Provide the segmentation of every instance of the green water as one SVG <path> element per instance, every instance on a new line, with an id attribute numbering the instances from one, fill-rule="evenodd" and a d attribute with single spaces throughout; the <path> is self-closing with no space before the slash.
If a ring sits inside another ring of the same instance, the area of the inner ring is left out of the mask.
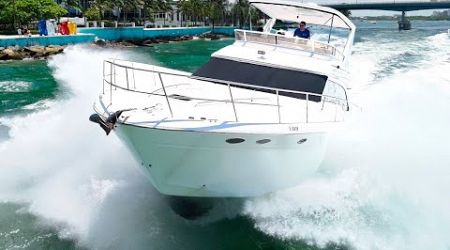
<path id="1" fill-rule="evenodd" d="M 85 248 L 78 247 L 74 241 L 70 239 L 61 239 L 55 230 L 35 216 L 26 212 L 21 205 L 15 204 L 4 204 L 0 203 L 0 249 L 46 249 L 50 250 L 68 249 L 66 250 L 77 249 L 82 250 Z"/>
<path id="2" fill-rule="evenodd" d="M 27 105 L 38 103 L 40 101 L 47 100 L 55 98 L 59 88 L 57 83 L 53 77 L 52 73 L 45 60 L 33 60 L 29 61 L 24 61 L 4 62 L 0 63 L 0 116 L 10 113 L 15 113 L 27 110 Z M 31 109 L 36 109 L 36 107 L 32 107 Z"/>
<path id="3" fill-rule="evenodd" d="M 194 71 L 209 60 L 211 54 L 219 49 L 232 43 L 233 39 L 223 39 L 225 40 L 213 41 L 189 41 L 178 43 L 161 44 L 148 48 L 139 48 L 138 51 L 150 56 L 159 64 L 171 68 L 192 72 Z"/>

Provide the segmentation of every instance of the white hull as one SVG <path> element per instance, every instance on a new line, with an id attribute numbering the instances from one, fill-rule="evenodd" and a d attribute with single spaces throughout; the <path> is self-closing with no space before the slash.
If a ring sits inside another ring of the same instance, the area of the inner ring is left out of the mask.
<path id="1" fill-rule="evenodd" d="M 297 185 L 304 179 L 309 177 L 315 172 L 322 161 L 326 145 L 326 133 L 288 134 L 247 134 L 225 133 L 212 133 L 156 129 L 124 124 L 120 123 L 115 130 L 119 136 L 129 147 L 141 163 L 141 169 L 159 191 L 164 194 L 169 195 L 199 197 L 243 197 L 258 196 Z M 225 142 L 231 138 L 241 138 L 246 140 L 242 143 L 232 144 Z M 255 141 L 268 139 L 272 140 L 265 144 L 259 144 Z M 301 139 L 304 143 L 298 143 Z"/>

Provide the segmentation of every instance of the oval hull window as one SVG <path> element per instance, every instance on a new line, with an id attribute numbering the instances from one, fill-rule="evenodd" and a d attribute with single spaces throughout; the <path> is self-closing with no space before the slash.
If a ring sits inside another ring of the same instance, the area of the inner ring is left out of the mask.
<path id="1" fill-rule="evenodd" d="M 259 144 L 265 144 L 271 142 L 271 140 L 269 139 L 260 139 L 262 140 L 257 140 L 256 143 Z"/>
<path id="2" fill-rule="evenodd" d="M 229 138 L 231 139 L 227 139 L 226 142 L 230 144 L 236 144 L 241 143 L 245 141 L 245 139 L 239 138 Z"/>
<path id="3" fill-rule="evenodd" d="M 301 144 L 302 144 L 306 142 L 307 140 L 308 139 L 305 138 L 301 139 L 296 143 Z"/>

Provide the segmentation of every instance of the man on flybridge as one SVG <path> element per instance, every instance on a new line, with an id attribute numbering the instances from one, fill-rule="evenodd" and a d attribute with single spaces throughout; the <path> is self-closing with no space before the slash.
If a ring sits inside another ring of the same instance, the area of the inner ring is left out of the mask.
<path id="1" fill-rule="evenodd" d="M 301 21 L 299 25 L 299 28 L 296 29 L 294 33 L 294 36 L 303 38 L 308 39 L 310 38 L 310 32 L 306 27 L 306 23 L 305 21 Z"/>

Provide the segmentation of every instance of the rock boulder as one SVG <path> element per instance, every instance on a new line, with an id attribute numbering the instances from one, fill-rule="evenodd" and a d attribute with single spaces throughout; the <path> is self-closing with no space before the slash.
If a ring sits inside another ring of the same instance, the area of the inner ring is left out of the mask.
<path id="1" fill-rule="evenodd" d="M 30 53 L 31 56 L 36 57 L 41 57 L 45 55 L 46 53 L 46 48 L 42 46 L 28 46 L 30 47 L 25 47 L 24 50 Z"/>
<path id="2" fill-rule="evenodd" d="M 64 51 L 64 47 L 63 46 L 53 45 L 49 45 L 49 46 L 45 48 L 45 54 L 47 55 L 51 55 L 60 53 Z"/>

